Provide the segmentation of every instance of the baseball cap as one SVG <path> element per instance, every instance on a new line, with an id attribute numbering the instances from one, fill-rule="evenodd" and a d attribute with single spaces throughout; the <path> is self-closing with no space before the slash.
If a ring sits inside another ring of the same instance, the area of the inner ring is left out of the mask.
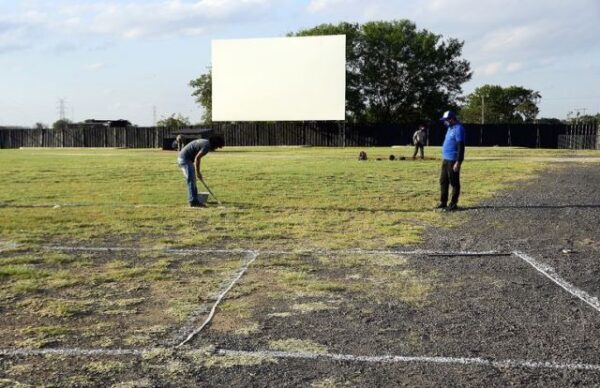
<path id="1" fill-rule="evenodd" d="M 443 121 L 450 119 L 454 119 L 456 118 L 456 114 L 453 111 L 449 110 L 445 112 L 444 113 L 440 120 Z"/>

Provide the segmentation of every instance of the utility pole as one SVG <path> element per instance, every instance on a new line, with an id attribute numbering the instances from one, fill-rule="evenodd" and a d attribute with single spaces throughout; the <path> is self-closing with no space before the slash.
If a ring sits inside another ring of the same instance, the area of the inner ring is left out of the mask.
<path id="1" fill-rule="evenodd" d="M 65 119 L 65 113 L 66 109 L 65 106 L 66 106 L 65 102 L 65 98 L 61 98 L 58 100 L 59 106 L 58 105 L 59 116 L 59 120 L 64 121 Z"/>
<path id="2" fill-rule="evenodd" d="M 483 93 L 481 97 L 482 101 L 481 116 L 481 123 L 482 125 L 485 124 L 485 96 Z"/>
<path id="3" fill-rule="evenodd" d="M 576 120 L 579 121 L 579 118 L 581 114 L 581 112 L 583 112 L 583 116 L 585 116 L 587 109 L 588 108 L 576 108 L 572 110 L 575 112 L 576 112 Z"/>

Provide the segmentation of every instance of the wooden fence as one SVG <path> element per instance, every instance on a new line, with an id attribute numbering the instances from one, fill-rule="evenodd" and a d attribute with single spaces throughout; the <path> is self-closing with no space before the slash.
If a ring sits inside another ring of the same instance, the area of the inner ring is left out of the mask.
<path id="1" fill-rule="evenodd" d="M 348 124 L 333 122 L 287 122 L 265 123 L 214 123 L 202 128 L 210 128 L 224 135 L 226 144 L 230 146 L 265 146 L 288 145 L 338 146 L 385 146 L 410 144 L 418 124 Z M 159 127 L 131 127 L 119 128 L 97 127 L 79 127 L 73 126 L 63 130 L 43 129 L 0 129 L 0 148 L 39 147 L 112 147 L 135 148 L 169 148 L 179 130 Z M 559 135 L 568 134 L 568 125 L 506 124 L 499 125 L 491 124 L 466 124 L 467 146 L 518 146 L 536 148 L 557 148 Z M 429 145 L 440 145 L 443 141 L 446 130 L 441 124 L 437 123 L 429 129 Z"/>

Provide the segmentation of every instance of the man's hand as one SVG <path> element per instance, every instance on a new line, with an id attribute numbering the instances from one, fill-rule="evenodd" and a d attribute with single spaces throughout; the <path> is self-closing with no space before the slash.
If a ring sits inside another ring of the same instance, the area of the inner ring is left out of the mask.
<path id="1" fill-rule="evenodd" d="M 196 174 L 197 180 L 201 180 L 200 181 L 203 179 L 202 175 L 200 171 L 197 171 Z"/>
<path id="2" fill-rule="evenodd" d="M 461 167 L 461 162 L 457 161 L 453 164 L 453 171 L 455 172 L 459 172 Z"/>

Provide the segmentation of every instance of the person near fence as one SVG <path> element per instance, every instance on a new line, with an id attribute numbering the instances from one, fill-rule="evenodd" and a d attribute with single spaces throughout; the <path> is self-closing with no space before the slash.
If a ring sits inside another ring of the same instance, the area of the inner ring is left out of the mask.
<path id="1" fill-rule="evenodd" d="M 440 201 L 436 209 L 443 211 L 456 211 L 460 193 L 460 172 L 465 152 L 465 130 L 453 111 L 446 111 L 442 116 L 441 120 L 447 128 L 446 134 L 442 148 L 442 161 L 440 177 Z M 449 186 L 452 186 L 452 194 L 449 205 L 448 203 Z"/>
<path id="2" fill-rule="evenodd" d="M 178 134 L 176 138 L 176 143 L 177 151 L 181 151 L 184 145 L 183 142 L 183 136 L 180 134 Z"/>
<path id="3" fill-rule="evenodd" d="M 412 140 L 415 147 L 414 152 L 412 158 L 414 161 L 416 158 L 417 152 L 420 151 L 420 158 L 424 160 L 424 147 L 426 143 L 427 131 L 425 125 L 420 125 L 418 130 L 414 132 Z"/>
<path id="4" fill-rule="evenodd" d="M 201 159 L 208 153 L 224 146 L 224 139 L 222 135 L 213 135 L 206 139 L 198 139 L 190 142 L 178 152 L 177 164 L 181 169 L 186 180 L 189 203 L 190 207 L 201 207 L 205 206 L 198 200 L 198 191 L 196 181 L 198 179 L 202 179 L 201 168 Z"/>

